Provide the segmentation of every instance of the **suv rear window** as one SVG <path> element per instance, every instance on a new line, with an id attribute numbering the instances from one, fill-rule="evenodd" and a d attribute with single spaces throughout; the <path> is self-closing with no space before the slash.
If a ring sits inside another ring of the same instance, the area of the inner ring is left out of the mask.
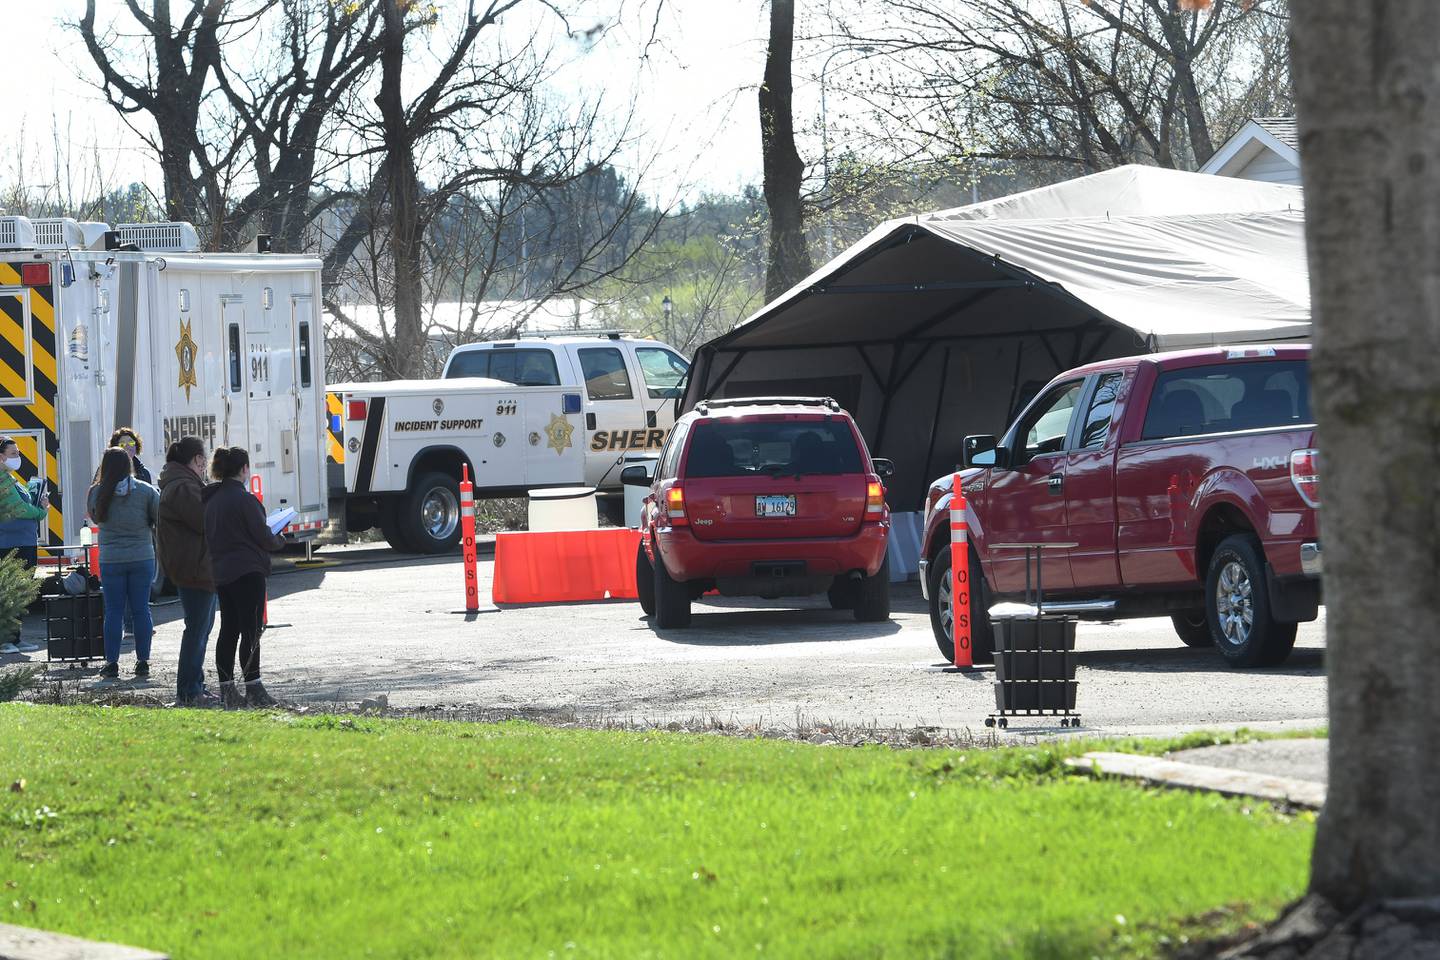
<path id="1" fill-rule="evenodd" d="M 1307 361 L 1274 361 L 1211 365 L 1164 372 L 1158 377 L 1150 401 L 1142 438 L 1147 440 L 1233 431 L 1312 424 Z"/>
<path id="2" fill-rule="evenodd" d="M 848 423 L 840 421 L 714 420 L 695 424 L 685 467 L 687 477 L 706 478 L 748 476 L 761 473 L 787 476 L 856 474 L 862 472 L 859 451 Z"/>
<path id="3" fill-rule="evenodd" d="M 445 374 L 446 378 L 487 377 L 522 386 L 554 386 L 560 383 L 557 365 L 552 351 L 543 349 L 528 349 L 486 348 L 455 353 Z"/>

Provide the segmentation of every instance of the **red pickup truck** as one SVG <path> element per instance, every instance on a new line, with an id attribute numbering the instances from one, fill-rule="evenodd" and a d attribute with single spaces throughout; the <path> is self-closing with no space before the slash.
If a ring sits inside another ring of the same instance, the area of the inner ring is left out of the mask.
<path id="1" fill-rule="evenodd" d="M 1062 373 L 1040 392 L 1003 436 L 966 436 L 962 477 L 970 529 L 971 569 L 983 572 L 971 597 L 975 659 L 987 662 L 993 655 L 988 608 L 997 601 L 1020 598 L 1026 586 L 1026 554 L 1014 544 L 1074 544 L 1043 551 L 1044 609 L 1096 620 L 1169 615 L 1182 642 L 1195 647 L 1215 646 L 1232 667 L 1276 665 L 1289 657 L 1299 622 L 1316 619 L 1320 598 L 1321 556 L 1316 511 L 1319 500 L 1318 457 L 1309 398 L 1308 345 L 1201 349 L 1104 361 Z M 953 477 L 932 483 L 927 499 L 921 577 L 938 646 L 951 659 L 949 508 Z"/>

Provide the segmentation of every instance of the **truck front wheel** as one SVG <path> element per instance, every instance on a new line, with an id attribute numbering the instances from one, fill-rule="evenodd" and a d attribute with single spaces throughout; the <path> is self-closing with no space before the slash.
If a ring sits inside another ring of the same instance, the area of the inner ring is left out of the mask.
<path id="1" fill-rule="evenodd" d="M 930 566 L 929 607 L 932 629 L 939 651 L 948 663 L 954 663 L 954 649 L 952 635 L 952 596 L 951 547 L 946 545 Z M 977 554 L 972 547 L 969 552 L 972 588 L 971 595 L 971 621 L 972 663 L 993 663 L 993 630 L 988 614 L 989 596 Z"/>
<path id="2" fill-rule="evenodd" d="M 1177 635 L 1186 646 L 1198 648 L 1210 647 L 1214 645 L 1207 613 L 1203 608 L 1174 614 L 1170 616 Z"/>
<path id="3" fill-rule="evenodd" d="M 458 483 L 454 478 L 446 474 L 436 472 L 423 475 L 401 499 L 398 518 L 400 535 L 416 552 L 434 554 L 452 551 L 460 540 L 460 515 Z"/>
<path id="4" fill-rule="evenodd" d="M 1206 609 L 1208 624 L 1216 646 L 1232 667 L 1258 667 L 1279 665 L 1289 656 L 1296 639 L 1297 624 L 1276 622 L 1271 613 L 1261 545 L 1253 534 L 1235 534 L 1220 543 L 1211 559 L 1206 584 Z"/>

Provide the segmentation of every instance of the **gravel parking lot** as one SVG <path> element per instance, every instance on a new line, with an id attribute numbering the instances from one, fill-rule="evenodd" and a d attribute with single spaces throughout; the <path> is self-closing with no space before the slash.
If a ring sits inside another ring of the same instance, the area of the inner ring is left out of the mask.
<path id="1" fill-rule="evenodd" d="M 271 583 L 270 623 L 263 644 L 266 684 L 285 700 L 313 704 L 352 703 L 384 693 L 391 707 L 474 706 L 479 708 L 572 711 L 584 718 L 644 721 L 708 719 L 776 727 L 804 722 L 978 730 L 993 706 L 992 670 L 949 672 L 936 651 L 918 585 L 896 586 L 892 623 L 860 624 L 817 599 L 799 609 L 778 603 L 716 599 L 697 605 L 693 628 L 656 634 L 633 601 L 487 610 L 466 618 L 460 560 L 404 558 L 385 549 L 349 547 L 326 550 L 326 567 L 301 571 L 281 562 Z M 1312 728 L 1324 724 L 1323 619 L 1302 627 L 1296 651 L 1282 669 L 1230 671 L 1215 653 L 1183 648 L 1165 619 L 1080 625 L 1078 651 L 1082 732 L 1161 734 L 1200 728 Z M 156 608 L 155 676 L 145 692 L 173 696 L 173 671 L 181 631 L 179 604 Z M 481 603 L 488 603 L 491 563 L 481 558 Z M 1059 733 L 1054 720 L 1010 727 Z"/>

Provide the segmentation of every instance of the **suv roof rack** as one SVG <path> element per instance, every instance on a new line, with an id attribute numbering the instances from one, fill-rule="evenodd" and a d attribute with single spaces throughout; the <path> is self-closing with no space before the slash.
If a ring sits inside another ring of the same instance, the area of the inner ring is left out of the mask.
<path id="1" fill-rule="evenodd" d="M 695 409 L 703 415 L 710 410 L 745 406 L 776 405 L 818 406 L 835 412 L 841 412 L 841 407 L 834 398 L 773 396 L 709 399 L 699 401 Z"/>

